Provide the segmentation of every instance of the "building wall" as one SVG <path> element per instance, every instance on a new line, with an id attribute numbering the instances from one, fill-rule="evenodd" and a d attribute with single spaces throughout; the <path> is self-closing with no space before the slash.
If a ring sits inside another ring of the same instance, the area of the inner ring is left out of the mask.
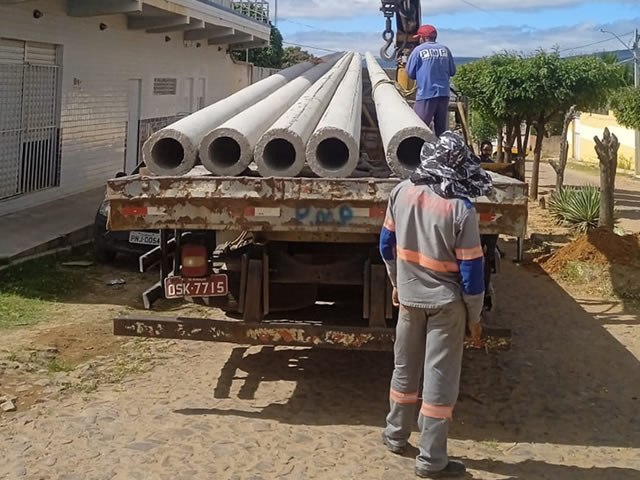
<path id="1" fill-rule="evenodd" d="M 597 135 L 600 139 L 605 128 L 609 128 L 612 133 L 616 135 L 620 143 L 618 159 L 619 168 L 626 170 L 633 170 L 635 162 L 635 131 L 619 125 L 613 113 L 610 111 L 608 115 L 585 113 L 581 114 L 579 119 L 573 122 L 569 132 L 570 157 L 583 162 L 596 164 L 599 162 L 595 150 L 595 143 L 593 139 Z"/>
<path id="2" fill-rule="evenodd" d="M 187 79 L 206 78 L 205 104 L 210 104 L 248 85 L 251 78 L 251 67 L 244 64 L 235 64 L 221 47 L 207 45 L 205 40 L 198 49 L 195 42 L 185 45 L 180 32 L 165 34 L 148 34 L 141 31 L 127 30 L 125 15 L 81 18 L 66 17 L 63 0 L 40 0 L 16 4 L 0 6 L 0 37 L 62 45 L 61 183 L 59 187 L 0 201 L 0 215 L 13 212 L 72 194 L 104 185 L 106 180 L 123 168 L 129 107 L 128 98 L 128 83 L 130 79 L 141 79 L 141 120 L 150 119 L 156 126 L 187 110 Z M 177 95 L 153 96 L 153 80 L 157 77 L 178 78 Z M 34 19 L 32 12 L 37 8 L 45 14 L 39 19 Z M 102 32 L 99 27 L 102 22 L 109 27 Z M 168 42 L 164 41 L 167 35 L 172 39 Z"/>

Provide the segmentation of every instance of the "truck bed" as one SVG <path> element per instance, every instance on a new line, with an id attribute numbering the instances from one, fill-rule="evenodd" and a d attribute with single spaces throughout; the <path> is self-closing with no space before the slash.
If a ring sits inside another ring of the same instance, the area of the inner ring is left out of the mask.
<path id="1" fill-rule="evenodd" d="M 309 178 L 217 177 L 199 174 L 176 177 L 155 177 L 138 175 L 110 180 L 107 187 L 107 199 L 110 205 L 109 228 L 115 230 L 196 230 L 309 233 L 352 234 L 378 234 L 383 222 L 389 194 L 398 183 L 399 179 L 361 178 Z M 496 199 L 483 198 L 473 199 L 480 218 L 482 233 L 525 237 L 527 221 L 527 184 L 490 171 L 496 191 Z"/>

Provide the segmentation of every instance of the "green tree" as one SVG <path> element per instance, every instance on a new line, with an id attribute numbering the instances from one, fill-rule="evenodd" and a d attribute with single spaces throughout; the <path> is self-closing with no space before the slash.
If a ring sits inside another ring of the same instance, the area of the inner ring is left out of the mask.
<path id="1" fill-rule="evenodd" d="M 620 90 L 613 95 L 611 105 L 617 119 L 620 124 L 631 129 L 640 130 L 640 89 L 628 87 Z"/>
<path id="2" fill-rule="evenodd" d="M 566 136 L 569 124 L 575 118 L 571 112 L 572 107 L 577 111 L 589 111 L 607 106 L 610 102 L 612 93 L 622 86 L 626 84 L 626 67 L 615 63 L 608 62 L 600 58 L 587 56 L 568 59 L 562 62 L 562 69 L 565 88 L 559 100 L 559 114 L 564 116 L 563 135 L 560 161 L 551 163 L 557 175 L 556 188 L 562 189 L 564 181 L 564 172 L 566 167 L 568 155 L 568 142 Z"/>
<path id="3" fill-rule="evenodd" d="M 486 140 L 493 141 L 497 136 L 497 129 L 494 122 L 484 117 L 481 112 L 473 110 L 470 116 L 470 125 L 471 135 L 475 143 L 479 144 Z"/>
<path id="4" fill-rule="evenodd" d="M 528 57 L 511 53 L 498 54 L 461 67 L 455 82 L 462 93 L 470 99 L 472 108 L 476 108 L 485 118 L 494 123 L 501 136 L 504 130 L 507 161 L 511 160 L 510 151 L 515 145 L 522 156 L 527 151 L 529 132 L 535 131 L 536 135 L 530 193 L 535 200 L 538 194 L 539 168 L 543 142 L 554 119 L 565 118 L 573 105 L 579 110 L 589 110 L 606 104 L 613 90 L 624 84 L 624 70 L 618 65 L 608 64 L 601 59 L 593 57 L 577 57 L 563 60 L 557 51 L 547 52 L 541 50 Z M 554 166 L 558 175 L 558 182 L 561 187 L 566 160 Z"/>
<path id="5" fill-rule="evenodd" d="M 284 48 L 284 55 L 283 59 L 282 68 L 287 68 L 300 63 L 310 60 L 314 59 L 314 56 L 297 46 L 292 46 Z"/>
<path id="6" fill-rule="evenodd" d="M 610 65 L 620 65 L 623 72 L 624 80 L 627 85 L 633 85 L 634 81 L 633 63 L 630 60 L 623 64 L 620 63 L 620 57 L 614 52 L 605 52 L 596 56 L 600 58 L 605 62 Z"/>
<path id="7" fill-rule="evenodd" d="M 278 28 L 271 24 L 270 45 L 266 47 L 250 49 L 247 54 L 246 50 L 233 51 L 234 58 L 241 61 L 247 61 L 259 67 L 272 68 L 282 68 L 284 56 L 283 42 L 283 38 Z"/>

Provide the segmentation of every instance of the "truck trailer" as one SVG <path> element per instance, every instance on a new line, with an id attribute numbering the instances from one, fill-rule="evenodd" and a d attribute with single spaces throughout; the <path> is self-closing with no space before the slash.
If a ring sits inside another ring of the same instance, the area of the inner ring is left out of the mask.
<path id="1" fill-rule="evenodd" d="M 390 192 L 401 179 L 392 177 L 386 165 L 368 78 L 365 71 L 362 112 L 361 167 L 349 178 L 320 178 L 307 171 L 297 177 L 262 177 L 252 170 L 240 176 L 224 177 L 211 175 L 200 166 L 180 176 L 152 176 L 143 168 L 138 174 L 108 181 L 109 229 L 115 230 L 160 231 L 160 246 L 140 258 L 140 268 L 144 271 L 159 263 L 160 279 L 143 294 L 144 305 L 150 309 L 159 298 L 191 300 L 212 307 L 212 319 L 150 317 L 121 317 L 113 320 L 116 335 L 270 345 L 309 346 L 374 350 L 391 350 L 396 316 L 391 299 L 392 289 L 378 251 L 378 242 Z M 491 171 L 496 197 L 473 199 L 483 234 L 499 234 L 517 238 L 519 258 L 527 223 L 527 186 L 525 182 Z M 452 101 L 451 110 L 460 113 L 458 102 Z M 502 171 L 500 164 L 486 167 Z"/>

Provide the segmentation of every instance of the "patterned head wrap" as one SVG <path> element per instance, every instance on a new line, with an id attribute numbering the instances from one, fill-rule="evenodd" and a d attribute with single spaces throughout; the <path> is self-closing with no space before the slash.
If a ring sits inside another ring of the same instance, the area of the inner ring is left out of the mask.
<path id="1" fill-rule="evenodd" d="M 411 181 L 417 185 L 427 185 L 437 194 L 444 198 L 475 198 L 483 196 L 491 196 L 494 191 L 490 175 L 481 168 L 479 158 L 470 151 L 461 135 L 448 130 L 440 137 L 436 143 L 425 143 L 421 152 L 421 163 L 411 177 Z"/>

